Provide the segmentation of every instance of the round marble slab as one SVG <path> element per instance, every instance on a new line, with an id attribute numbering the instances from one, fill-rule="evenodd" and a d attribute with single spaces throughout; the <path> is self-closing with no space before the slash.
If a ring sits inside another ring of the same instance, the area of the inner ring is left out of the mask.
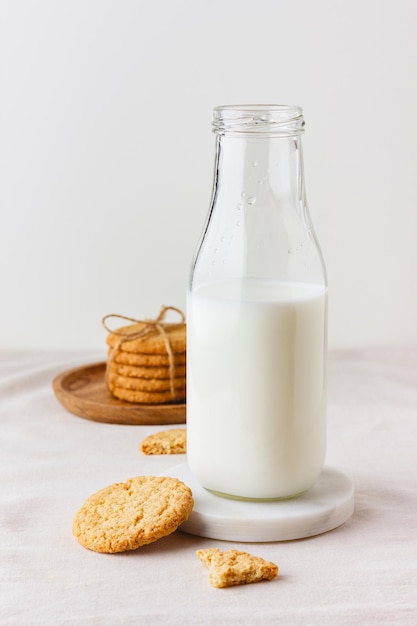
<path id="1" fill-rule="evenodd" d="M 189 519 L 180 526 L 180 530 L 190 534 L 214 539 L 241 542 L 271 542 L 300 539 L 324 533 L 341 525 L 349 519 L 354 509 L 354 492 L 353 485 L 349 478 L 341 472 L 331 467 L 324 468 L 316 484 L 307 492 L 293 499 L 263 502 L 245 501 L 223 498 L 212 493 L 201 487 L 190 471 L 187 462 L 166 470 L 163 475 L 178 478 L 191 488 L 195 503 Z"/>

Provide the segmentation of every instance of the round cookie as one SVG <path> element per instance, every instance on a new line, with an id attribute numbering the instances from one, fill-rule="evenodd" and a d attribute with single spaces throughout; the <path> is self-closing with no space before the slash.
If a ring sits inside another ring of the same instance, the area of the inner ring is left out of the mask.
<path id="1" fill-rule="evenodd" d="M 170 367 L 170 357 L 166 354 L 155 354 L 133 353 L 113 349 L 109 347 L 108 355 L 113 363 L 123 364 L 144 367 L 142 366 L 161 367 L 163 366 Z M 178 366 L 186 363 L 186 351 L 178 353 L 174 353 L 173 358 L 174 365 Z"/>
<path id="2" fill-rule="evenodd" d="M 116 398 L 130 402 L 149 404 L 165 404 L 175 402 L 180 402 L 184 401 L 186 396 L 185 387 L 178 390 L 174 390 L 174 394 L 173 398 L 170 391 L 151 392 L 127 389 L 121 387 L 111 386 L 111 394 Z"/>
<path id="3" fill-rule="evenodd" d="M 110 372 L 108 376 L 108 382 L 109 388 L 111 391 L 113 386 L 133 390 L 150 392 L 171 391 L 171 379 L 149 379 L 126 376 L 120 376 L 113 374 Z M 186 380 L 184 376 L 172 380 L 174 389 L 185 389 Z"/>
<path id="4" fill-rule="evenodd" d="M 169 366 L 153 367 L 125 365 L 115 363 L 111 363 L 109 369 L 110 375 L 123 376 L 145 379 L 151 379 L 166 380 L 171 378 L 170 371 L 171 371 Z M 186 376 L 186 365 L 174 365 L 174 376 L 177 378 Z"/>
<path id="5" fill-rule="evenodd" d="M 126 339 L 110 332 L 106 340 L 112 348 L 117 346 L 119 350 L 134 353 L 138 352 L 148 354 L 167 354 L 167 349 L 165 337 L 155 328 L 150 329 L 145 335 L 135 339 L 129 340 L 129 335 L 133 335 L 145 328 L 145 324 L 134 324 L 118 329 L 117 332 L 126 335 Z M 173 353 L 184 352 L 186 348 L 186 324 L 161 324 L 168 339 L 171 349 Z"/>
<path id="6" fill-rule="evenodd" d="M 82 546 L 94 551 L 104 553 L 114 553 L 137 549 L 141 546 L 151 543 L 174 532 L 180 524 L 188 519 L 194 504 L 191 489 L 177 479 L 169 477 L 141 476 L 130 479 L 124 483 L 117 483 L 102 489 L 89 497 L 76 514 L 73 521 L 72 533 Z"/>

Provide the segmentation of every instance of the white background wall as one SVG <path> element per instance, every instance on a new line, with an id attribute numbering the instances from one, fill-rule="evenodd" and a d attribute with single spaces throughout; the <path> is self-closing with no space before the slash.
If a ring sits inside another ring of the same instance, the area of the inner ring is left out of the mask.
<path id="1" fill-rule="evenodd" d="M 1 0 L 1 44 L 0 295 L 1 299 L 0 348 L 102 348 L 105 337 L 100 318 L 111 311 L 142 317 L 156 316 L 162 303 L 184 307 L 190 261 L 207 212 L 211 192 L 214 143 L 211 127 L 212 108 L 219 104 L 265 102 L 301 104 L 308 125 L 304 140 L 306 182 L 311 213 L 327 264 L 330 289 L 330 347 L 417 345 L 417 1 L 409 0 Z"/>

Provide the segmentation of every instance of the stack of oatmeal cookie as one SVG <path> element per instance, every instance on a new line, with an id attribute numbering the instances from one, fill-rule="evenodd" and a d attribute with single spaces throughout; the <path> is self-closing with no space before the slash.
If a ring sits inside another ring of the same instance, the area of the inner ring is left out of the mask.
<path id="1" fill-rule="evenodd" d="M 158 404 L 184 401 L 186 396 L 186 323 L 170 324 L 141 322 L 123 327 L 108 333 L 107 340 L 109 347 L 107 373 L 107 385 L 113 396 L 123 400 L 137 403 Z"/>

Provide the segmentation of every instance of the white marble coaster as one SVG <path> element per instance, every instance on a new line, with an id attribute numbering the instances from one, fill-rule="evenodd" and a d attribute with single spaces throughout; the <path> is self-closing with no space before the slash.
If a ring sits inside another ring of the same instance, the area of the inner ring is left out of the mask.
<path id="1" fill-rule="evenodd" d="M 315 486 L 299 497 L 287 500 L 262 502 L 243 501 L 223 498 L 215 495 L 201 487 L 190 471 L 187 462 L 168 469 L 162 474 L 180 479 L 191 488 L 195 503 L 194 508 L 188 520 L 181 525 L 180 530 L 190 534 L 216 539 L 240 542 L 268 542 L 292 540 L 318 535 L 342 525 L 352 515 L 354 508 L 354 492 L 353 485 L 349 478 L 338 470 L 328 467 L 324 468 Z"/>

